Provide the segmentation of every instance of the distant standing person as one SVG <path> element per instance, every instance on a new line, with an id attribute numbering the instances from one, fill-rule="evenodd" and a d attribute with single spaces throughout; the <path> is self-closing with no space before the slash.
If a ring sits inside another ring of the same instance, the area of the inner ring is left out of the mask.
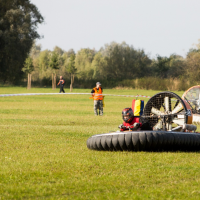
<path id="1" fill-rule="evenodd" d="M 98 82 L 96 83 L 96 87 L 92 89 L 91 93 L 93 97 L 94 103 L 94 112 L 97 117 L 98 113 L 97 109 L 99 109 L 99 115 L 102 116 L 103 114 L 103 94 L 102 96 L 103 90 L 101 86 L 101 84 L 102 83 Z"/>
<path id="2" fill-rule="evenodd" d="M 60 79 L 57 85 L 60 85 L 60 92 L 59 93 L 63 92 L 64 93 L 65 93 L 64 88 L 65 81 L 61 75 L 60 78 Z"/>

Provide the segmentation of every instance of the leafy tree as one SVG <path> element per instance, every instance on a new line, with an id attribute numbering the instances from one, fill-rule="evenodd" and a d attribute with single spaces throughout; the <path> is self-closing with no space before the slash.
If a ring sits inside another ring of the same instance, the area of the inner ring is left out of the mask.
<path id="1" fill-rule="evenodd" d="M 34 40 L 40 37 L 36 30 L 38 24 L 43 23 L 43 18 L 35 5 L 30 2 L 30 0 L 1 0 L 0 3 L 0 67 L 1 65 L 0 72 L 0 78 L 5 82 L 8 80 L 12 82 L 15 82 L 21 78 L 23 74 L 22 70 L 24 62 L 28 55 L 32 46 Z"/>
<path id="2" fill-rule="evenodd" d="M 173 54 L 171 55 L 170 56 L 169 69 L 167 73 L 167 77 L 170 78 L 179 78 L 183 76 L 185 71 L 186 65 L 185 59 L 181 56 Z"/>
<path id="3" fill-rule="evenodd" d="M 92 78 L 97 80 L 106 79 L 107 77 L 107 75 L 104 70 L 106 67 L 104 66 L 107 66 L 104 57 L 103 57 L 101 52 L 98 52 L 94 57 L 94 58 L 92 62 L 92 68 L 94 71 L 93 76 Z"/>
<path id="4" fill-rule="evenodd" d="M 50 68 L 54 70 L 59 69 L 59 56 L 58 55 L 54 50 L 51 55 L 49 64 Z"/>
<path id="5" fill-rule="evenodd" d="M 73 87 L 72 86 L 74 82 L 74 76 L 77 70 L 77 68 L 75 66 L 75 55 L 73 54 L 71 54 L 68 65 L 67 64 L 67 68 L 68 74 L 69 72 L 71 76 L 71 80 L 70 91 L 72 91 Z"/>
<path id="6" fill-rule="evenodd" d="M 23 66 L 22 71 L 26 73 L 28 76 L 27 89 L 31 89 L 31 72 L 34 70 L 33 61 L 31 57 L 29 57 L 27 58 L 26 59 L 24 64 L 24 68 Z"/>
<path id="7" fill-rule="evenodd" d="M 148 70 L 146 70 L 150 64 L 152 62 L 144 52 L 143 50 L 136 50 L 131 46 L 127 45 L 124 41 L 120 44 L 113 42 L 110 44 L 106 44 L 105 47 L 100 49 L 105 61 L 103 67 L 102 65 L 103 71 L 107 78 L 116 80 L 117 79 L 119 80 L 136 78 L 145 76 Z"/>
<path id="8" fill-rule="evenodd" d="M 192 51 L 194 52 L 190 52 L 187 54 L 186 61 L 186 65 L 187 67 L 185 69 L 185 76 L 187 79 L 188 80 L 193 83 L 198 83 L 199 85 L 200 69 L 200 51 Z"/>
<path id="9" fill-rule="evenodd" d="M 107 77 L 110 79 L 115 79 L 119 78 L 121 79 L 123 75 L 122 71 L 121 71 L 123 67 L 122 64 L 123 61 L 121 51 L 120 53 L 120 48 L 118 44 L 117 43 L 113 43 L 108 47 L 107 52 L 108 50 L 108 54 L 105 58 L 107 64 L 106 69 L 107 67 Z M 123 72 L 125 72 L 124 70 Z"/>
<path id="10" fill-rule="evenodd" d="M 33 59 L 31 57 L 27 57 L 25 61 L 24 66 L 22 69 L 22 71 L 26 73 L 26 74 L 31 73 L 34 69 L 33 63 Z"/>
<path id="11" fill-rule="evenodd" d="M 55 89 L 56 87 L 56 69 L 59 69 L 59 57 L 58 55 L 54 50 L 51 55 L 49 65 L 52 70 L 53 70 L 52 77 L 52 89 Z"/>
<path id="12" fill-rule="evenodd" d="M 39 56 L 39 67 L 40 71 L 42 74 L 47 70 L 50 65 L 49 62 L 51 61 L 49 59 L 50 55 L 49 57 L 50 52 L 47 50 L 45 50 L 41 52 Z"/>
<path id="13" fill-rule="evenodd" d="M 67 69 L 68 73 L 73 74 L 75 74 L 77 70 L 77 68 L 75 66 L 75 55 L 72 54 L 70 57 L 69 62 L 67 66 Z"/>
<path id="14" fill-rule="evenodd" d="M 92 79 L 94 70 L 93 70 L 92 66 L 92 62 L 94 58 L 96 52 L 94 52 L 96 51 L 88 48 L 85 49 L 81 49 L 81 50 L 77 52 L 75 60 L 77 70 L 79 78 L 86 79 Z"/>
<path id="15" fill-rule="evenodd" d="M 150 67 L 152 62 L 150 58 L 145 54 L 144 50 L 139 50 L 135 51 L 133 59 L 135 60 L 132 62 L 134 66 L 133 70 L 132 74 L 133 72 L 133 77 L 135 78 L 139 78 L 144 77 L 151 76 L 151 69 Z"/>
<path id="16" fill-rule="evenodd" d="M 68 58 L 69 57 L 73 54 L 74 55 L 75 55 L 75 51 L 72 49 L 70 49 L 66 52 L 65 52 Z"/>
<path id="17" fill-rule="evenodd" d="M 164 78 L 168 77 L 167 76 L 167 73 L 170 67 L 170 62 L 172 58 L 162 57 L 159 55 L 157 55 L 157 59 L 152 62 L 154 73 L 157 77 Z"/>
<path id="18" fill-rule="evenodd" d="M 57 46 L 55 46 L 53 51 L 59 55 L 63 56 L 62 55 L 66 52 L 64 50 Z"/>
<path id="19" fill-rule="evenodd" d="M 34 40 L 32 47 L 30 51 L 30 57 L 33 59 L 37 58 L 40 54 L 41 50 L 41 45 L 39 44 L 38 46 Z"/>

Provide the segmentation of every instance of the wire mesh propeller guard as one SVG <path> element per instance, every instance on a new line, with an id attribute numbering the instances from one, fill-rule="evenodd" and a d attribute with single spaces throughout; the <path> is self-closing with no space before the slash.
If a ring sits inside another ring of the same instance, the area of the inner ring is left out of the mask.
<path id="1" fill-rule="evenodd" d="M 148 121 L 151 126 L 155 130 L 174 131 L 180 129 L 181 131 L 181 127 L 182 125 L 187 124 L 188 116 L 192 113 L 189 113 L 183 100 L 176 94 L 175 93 L 166 91 L 167 92 L 162 92 L 155 95 L 148 101 L 144 109 L 144 114 L 140 117 L 143 118 L 143 121 Z"/>
<path id="2" fill-rule="evenodd" d="M 192 109 L 193 114 L 200 114 L 200 86 L 198 85 L 196 86 L 194 86 L 190 88 L 183 94 L 182 98 L 186 100 L 190 105 Z"/>

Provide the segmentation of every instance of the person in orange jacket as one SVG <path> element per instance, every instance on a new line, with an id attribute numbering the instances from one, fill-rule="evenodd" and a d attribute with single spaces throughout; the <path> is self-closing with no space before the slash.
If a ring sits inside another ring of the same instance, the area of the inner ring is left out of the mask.
<path id="1" fill-rule="evenodd" d="M 98 113 L 101 117 L 103 114 L 103 97 L 102 92 L 103 94 L 103 87 L 102 89 L 101 84 L 102 83 L 98 82 L 96 83 L 96 87 L 93 88 L 91 92 L 92 96 L 93 96 L 94 104 L 94 113 L 97 117 Z M 96 110 L 99 109 L 99 112 Z"/>

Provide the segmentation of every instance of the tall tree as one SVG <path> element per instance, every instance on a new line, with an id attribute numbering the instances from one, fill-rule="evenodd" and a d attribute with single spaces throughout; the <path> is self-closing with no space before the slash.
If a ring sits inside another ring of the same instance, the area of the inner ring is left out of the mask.
<path id="1" fill-rule="evenodd" d="M 75 55 L 75 51 L 72 49 L 70 49 L 66 52 L 65 52 L 67 55 L 67 57 L 70 57 L 72 54 Z"/>
<path id="2" fill-rule="evenodd" d="M 21 78 L 23 74 L 22 70 L 24 61 L 27 57 L 32 46 L 34 40 L 40 37 L 36 30 L 37 29 L 37 25 L 43 22 L 43 18 L 35 5 L 30 2 L 30 0 L 1 0 L 0 3 L 0 67 L 0 77 L 4 82 L 8 81 L 15 82 Z"/>
<path id="3" fill-rule="evenodd" d="M 200 72 L 200 50 L 195 50 L 197 51 L 190 51 L 187 55 L 186 59 L 186 63 L 187 67 L 185 69 L 185 75 L 187 79 L 188 80 L 192 83 L 195 84 L 199 84 L 200 80 L 199 82 Z"/>
<path id="4" fill-rule="evenodd" d="M 153 60 L 152 65 L 153 70 L 155 75 L 158 77 L 163 78 L 167 78 L 167 75 L 170 68 L 170 63 L 172 59 L 172 57 L 162 57 L 159 55 L 157 55 L 157 59 L 155 60 Z"/>
<path id="5" fill-rule="evenodd" d="M 68 65 L 67 66 L 67 70 L 69 74 L 70 72 L 71 78 L 70 91 L 74 90 L 73 89 L 74 77 L 77 70 L 77 68 L 75 66 L 75 55 L 73 54 L 71 54 Z"/>
<path id="6" fill-rule="evenodd" d="M 99 80 L 106 79 L 107 75 L 107 74 L 104 70 L 106 65 L 106 61 L 105 61 L 104 57 L 103 57 L 101 52 L 98 52 L 94 57 L 94 58 L 92 62 L 92 68 L 94 69 L 93 78 L 94 79 Z"/>
<path id="7" fill-rule="evenodd" d="M 62 56 L 63 55 L 65 51 L 59 47 L 57 46 L 55 46 L 53 51 L 57 53 L 57 54 Z"/>
<path id="8" fill-rule="evenodd" d="M 101 52 L 104 58 L 105 62 L 103 62 L 104 64 L 100 67 L 107 78 L 117 80 L 115 79 L 121 80 L 126 79 L 130 79 L 144 76 L 146 72 L 149 65 L 150 65 L 151 61 L 148 57 L 143 50 L 136 50 L 131 46 L 127 45 L 124 41 L 120 44 L 116 43 L 117 42 L 113 42 L 110 44 L 106 44 L 104 48 L 101 48 L 100 52 Z"/>
<path id="9" fill-rule="evenodd" d="M 94 58 L 96 52 L 94 52 L 96 51 L 88 48 L 84 48 L 86 49 L 82 49 L 77 52 L 75 60 L 77 70 L 78 74 L 79 77 L 83 79 L 91 79 L 93 77 L 94 69 L 92 67 L 92 62 Z"/>
<path id="10" fill-rule="evenodd" d="M 41 51 L 41 45 L 39 44 L 37 45 L 35 41 L 34 41 L 30 51 L 30 57 L 33 59 L 37 58 L 37 56 L 38 58 Z"/>
<path id="11" fill-rule="evenodd" d="M 175 54 L 171 54 L 169 58 L 170 58 L 169 69 L 167 75 L 168 78 L 178 78 L 183 77 L 184 73 L 186 69 L 187 68 L 185 59 L 181 56 Z"/>
<path id="12" fill-rule="evenodd" d="M 29 58 L 26 58 L 24 65 L 24 68 L 23 66 L 22 71 L 26 73 L 27 76 L 28 74 L 27 89 L 31 89 L 31 72 L 34 70 L 33 61 L 31 57 L 27 57 Z"/>
<path id="13" fill-rule="evenodd" d="M 49 65 L 52 70 L 53 70 L 52 77 L 52 89 L 55 89 L 56 87 L 56 69 L 59 69 L 59 57 L 58 55 L 54 50 L 51 55 L 50 61 Z"/>
<path id="14" fill-rule="evenodd" d="M 50 52 L 47 50 L 45 50 L 41 52 L 40 53 L 38 60 L 39 58 L 39 69 L 41 74 L 42 74 L 47 70 L 49 66 L 49 61 L 50 63 L 49 59 L 50 55 L 49 57 Z"/>

